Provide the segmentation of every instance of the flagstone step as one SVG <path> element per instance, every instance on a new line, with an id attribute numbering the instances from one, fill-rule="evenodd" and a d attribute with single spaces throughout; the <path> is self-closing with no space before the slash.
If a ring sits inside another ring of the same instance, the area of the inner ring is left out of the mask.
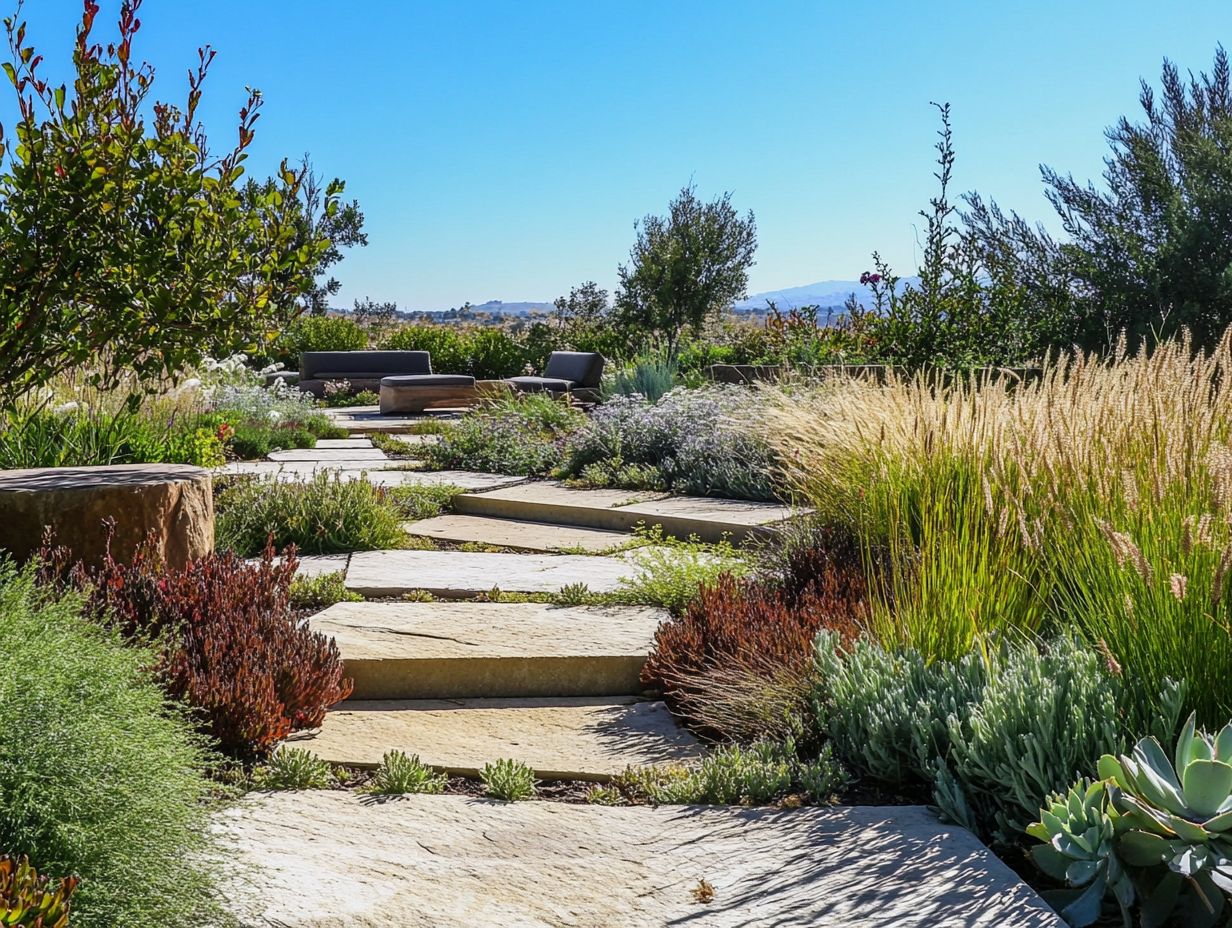
<path id="1" fill-rule="evenodd" d="M 525 482 L 525 478 L 464 471 L 422 471 L 405 469 L 410 462 L 404 459 L 370 460 L 369 461 L 289 462 L 266 461 L 232 462 L 214 472 L 222 476 L 244 475 L 268 478 L 287 483 L 308 481 L 319 472 L 336 473 L 341 480 L 348 481 L 363 479 L 377 486 L 456 486 L 463 490 L 480 491 L 512 486 Z"/>
<path id="2" fill-rule="evenodd" d="M 374 447 L 370 439 L 359 437 L 341 439 L 318 439 L 315 448 L 320 449 L 366 449 Z"/>
<path id="3" fill-rule="evenodd" d="M 641 570 L 633 560 L 624 556 L 600 557 L 581 555 L 567 555 L 441 551 L 392 550 L 353 553 L 347 576 L 347 587 L 368 598 L 393 597 L 420 590 L 445 598 L 468 598 L 497 589 L 511 593 L 554 593 L 566 586 L 582 583 L 593 593 L 613 592 L 620 588 L 622 580 L 634 578 Z"/>
<path id="4" fill-rule="evenodd" d="M 607 780 L 631 766 L 690 761 L 701 757 L 702 747 L 690 733 L 679 727 L 662 702 L 611 696 L 436 700 L 348 700 L 328 713 L 320 729 L 291 735 L 287 744 L 308 750 L 329 763 L 361 768 L 375 768 L 391 749 L 419 755 L 423 762 L 453 775 L 477 776 L 486 763 L 507 757 L 528 764 L 542 780 Z"/>
<path id="5" fill-rule="evenodd" d="M 291 449 L 271 451 L 267 456 L 269 461 L 284 462 L 318 462 L 325 463 L 342 462 L 348 464 L 352 462 L 385 461 L 389 460 L 384 451 L 373 447 L 362 448 L 350 447 L 318 447 L 313 448 Z"/>
<path id="6" fill-rule="evenodd" d="M 417 423 L 426 418 L 443 418 L 439 416 L 430 417 L 381 414 L 378 406 L 366 406 L 325 411 L 334 424 L 352 433 L 382 432 L 389 434 L 407 434 L 417 427 Z"/>
<path id="7" fill-rule="evenodd" d="M 656 629 L 669 615 L 662 609 L 637 607 L 578 607 L 508 603 L 359 603 L 337 603 L 310 619 L 311 629 L 335 638 L 343 659 L 346 675 L 354 680 L 352 699 L 397 699 L 625 695 L 642 692 L 639 675 L 651 648 Z"/>
<path id="8" fill-rule="evenodd" d="M 532 481 L 513 487 L 464 495 L 455 500 L 455 510 L 463 514 L 571 525 L 628 532 L 640 524 L 650 527 L 660 525 L 665 534 L 677 537 L 695 535 L 704 541 L 716 542 L 726 538 L 737 541 L 774 531 L 785 520 L 802 512 L 783 505 L 706 497 L 669 496 L 665 494 L 606 489 L 592 490 L 571 488 L 554 481 Z"/>
<path id="9" fill-rule="evenodd" d="M 454 795 L 410 795 L 382 800 L 334 790 L 250 794 L 215 818 L 234 868 L 224 868 L 224 898 L 245 928 L 376 928 L 513 928 L 701 928 L 893 926 L 897 928 L 1065 928 L 1043 900 L 963 827 L 943 823 L 921 806 L 804 808 L 794 810 L 664 806 L 615 807 L 547 802 L 501 803 Z"/>
<path id="10" fill-rule="evenodd" d="M 630 542 L 629 534 L 610 530 L 472 515 L 450 514 L 420 521 L 405 523 L 403 527 L 410 535 L 454 543 L 478 543 L 521 550 L 542 552 L 583 551 L 593 554 L 605 553 Z"/>

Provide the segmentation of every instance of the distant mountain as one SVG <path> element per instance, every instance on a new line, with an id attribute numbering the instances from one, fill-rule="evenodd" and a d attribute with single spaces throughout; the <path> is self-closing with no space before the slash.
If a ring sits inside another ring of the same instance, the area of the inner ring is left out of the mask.
<path id="1" fill-rule="evenodd" d="M 771 301 L 780 309 L 788 309 L 806 306 L 817 306 L 824 310 L 841 310 L 850 294 L 854 293 L 866 307 L 872 302 L 871 289 L 857 281 L 829 280 L 810 284 L 754 294 L 736 304 L 736 310 L 745 312 L 766 310 Z M 900 280 L 900 287 L 907 283 L 917 285 L 919 280 L 916 276 Z"/>
<path id="2" fill-rule="evenodd" d="M 829 280 L 810 284 L 754 294 L 734 305 L 735 310 L 742 314 L 764 314 L 772 301 L 781 310 L 817 305 L 824 311 L 840 312 L 852 292 L 866 306 L 872 305 L 871 289 L 857 281 Z M 551 301 L 513 301 L 489 300 L 452 311 L 451 318 L 461 315 L 465 318 L 473 318 L 478 315 L 501 316 L 524 316 L 536 313 L 553 312 L 555 308 Z M 404 311 L 398 313 L 405 318 L 421 318 L 443 315 L 446 311 Z M 901 279 L 900 284 L 919 285 L 918 276 Z M 350 313 L 345 309 L 338 309 L 333 312 Z"/>

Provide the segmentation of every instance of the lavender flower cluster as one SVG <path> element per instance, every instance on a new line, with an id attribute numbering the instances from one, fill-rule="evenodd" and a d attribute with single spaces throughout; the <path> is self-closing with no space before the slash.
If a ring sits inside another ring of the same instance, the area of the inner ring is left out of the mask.
<path id="1" fill-rule="evenodd" d="M 589 423 L 569 440 L 563 474 L 574 477 L 597 467 L 613 472 L 628 468 L 655 468 L 664 488 L 683 493 L 760 500 L 775 499 L 774 460 L 770 450 L 748 428 L 758 414 L 758 396 L 747 388 L 716 385 L 699 389 L 676 388 L 654 405 L 637 396 L 615 397 L 595 410 Z"/>

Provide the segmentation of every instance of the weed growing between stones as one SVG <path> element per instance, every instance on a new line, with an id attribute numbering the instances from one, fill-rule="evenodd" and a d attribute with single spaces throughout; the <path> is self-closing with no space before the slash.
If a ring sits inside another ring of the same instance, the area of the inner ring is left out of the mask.
<path id="1" fill-rule="evenodd" d="M 485 789 L 486 796 L 507 801 L 519 801 L 533 799 L 537 793 L 537 786 L 533 771 L 527 764 L 511 759 L 502 759 L 486 764 L 479 774 Z"/>
<path id="2" fill-rule="evenodd" d="M 251 777 L 251 785 L 254 790 L 271 791 L 327 789 L 336 785 L 337 779 L 330 765 L 305 749 L 284 747 L 273 754 L 267 762 L 255 768 Z"/>
<path id="3" fill-rule="evenodd" d="M 663 765 L 628 770 L 614 781 L 615 790 L 631 798 L 661 804 L 763 805 L 795 795 L 816 804 L 828 803 L 852 781 L 827 745 L 808 761 L 800 759 L 794 740 L 780 743 L 761 741 L 748 746 L 726 745 L 711 752 L 695 767 L 680 765 Z"/>
<path id="4" fill-rule="evenodd" d="M 362 792 L 375 795 L 396 795 L 422 793 L 435 794 L 443 792 L 447 784 L 446 774 L 436 772 L 430 767 L 422 763 L 418 755 L 408 755 L 401 751 L 390 751 L 385 754 L 380 765 L 369 782 L 361 788 Z"/>

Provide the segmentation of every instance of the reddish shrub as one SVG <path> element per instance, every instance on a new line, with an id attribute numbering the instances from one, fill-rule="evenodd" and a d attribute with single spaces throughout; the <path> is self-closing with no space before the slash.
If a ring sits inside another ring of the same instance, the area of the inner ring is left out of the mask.
<path id="1" fill-rule="evenodd" d="M 670 709 L 705 734 L 723 735 L 706 722 L 716 716 L 702 705 L 724 689 L 749 689 L 748 680 L 757 679 L 789 686 L 793 680 L 803 680 L 811 660 L 812 642 L 819 628 L 835 629 L 847 641 L 860 634 L 867 616 L 867 585 L 856 548 L 839 546 L 833 551 L 812 545 L 786 553 L 782 575 L 769 579 L 738 579 L 726 576 L 701 592 L 682 615 L 665 622 L 658 630 L 652 652 L 642 674 L 643 684 L 662 691 Z"/>
<path id="2" fill-rule="evenodd" d="M 279 565 L 270 546 L 258 563 L 250 564 L 230 553 L 216 554 L 195 561 L 182 570 L 168 570 L 145 550 L 139 552 L 130 566 L 109 559 L 99 569 L 68 565 L 63 549 L 45 549 L 44 570 L 88 592 L 88 613 L 114 626 L 131 639 L 156 641 L 161 649 L 160 677 L 169 695 L 197 710 L 203 732 L 213 737 L 225 753 L 244 758 L 265 754 L 290 732 L 319 725 L 329 707 L 350 695 L 351 681 L 343 679 L 341 659 L 334 641 L 297 623 L 290 606 L 290 585 L 299 564 L 292 548 Z"/>

